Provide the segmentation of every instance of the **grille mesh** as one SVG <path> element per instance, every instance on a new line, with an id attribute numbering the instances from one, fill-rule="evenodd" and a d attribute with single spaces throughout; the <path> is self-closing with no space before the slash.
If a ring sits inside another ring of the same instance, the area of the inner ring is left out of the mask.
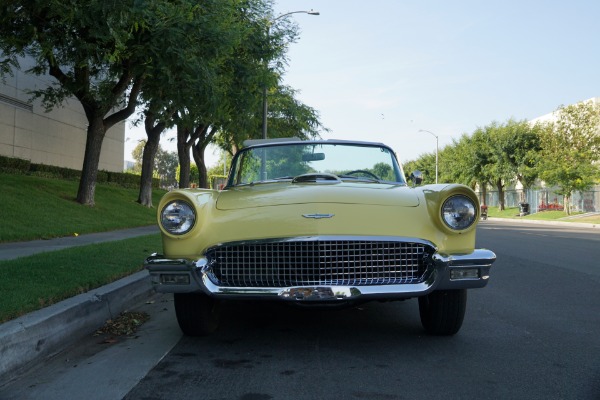
<path id="1" fill-rule="evenodd" d="M 313 285 L 351 285 L 356 286 L 416 283 L 423 282 L 427 266 L 425 261 L 428 253 L 432 251 L 429 246 L 419 243 L 384 241 L 338 240 L 321 240 L 317 241 L 295 241 L 226 245 L 213 248 L 207 252 L 207 257 L 212 266 L 213 278 L 217 285 L 228 287 L 280 287 Z"/>

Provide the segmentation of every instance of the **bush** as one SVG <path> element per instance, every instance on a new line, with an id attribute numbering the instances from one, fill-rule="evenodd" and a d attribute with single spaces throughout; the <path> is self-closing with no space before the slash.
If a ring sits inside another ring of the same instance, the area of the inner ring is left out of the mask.
<path id="1" fill-rule="evenodd" d="M 0 172 L 4 172 L 14 174 L 29 175 L 55 179 L 70 180 L 78 180 L 81 176 L 81 171 L 73 169 L 62 167 L 40 164 L 33 164 L 28 160 L 0 156 Z M 119 172 L 98 171 L 97 178 L 97 183 L 107 183 L 130 189 L 134 189 L 139 188 L 141 176 L 135 174 Z M 153 178 L 152 185 L 154 189 L 160 188 L 160 180 L 157 178 Z"/>
<path id="2" fill-rule="evenodd" d="M 129 173 L 115 172 L 108 172 L 108 181 L 113 184 L 115 184 L 121 187 L 130 188 L 135 188 L 139 187 L 141 176 Z"/>
<path id="3" fill-rule="evenodd" d="M 62 167 L 46 165 L 42 164 L 30 164 L 29 174 L 35 176 L 67 180 L 78 180 L 81 175 L 81 171 L 76 170 Z"/>
<path id="4" fill-rule="evenodd" d="M 17 158 L 13 158 L 2 156 L 0 156 L 0 171 L 5 172 L 23 174 L 27 174 L 29 171 L 31 163 L 27 160 Z"/>

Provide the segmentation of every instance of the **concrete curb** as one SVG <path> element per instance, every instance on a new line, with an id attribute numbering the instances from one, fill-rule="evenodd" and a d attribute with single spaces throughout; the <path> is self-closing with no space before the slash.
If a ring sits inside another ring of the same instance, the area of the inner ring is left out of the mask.
<path id="1" fill-rule="evenodd" d="M 150 297 L 154 293 L 148 271 L 141 271 L 120 280 L 23 316 L 0 325 L 0 382 L 7 383 L 14 379 L 31 366 L 57 354 L 85 336 L 91 334 L 108 320 L 117 316 L 123 311 Z"/>
<path id="2" fill-rule="evenodd" d="M 600 224 L 584 223 L 579 222 L 557 221 L 533 220 L 529 219 L 507 218 L 495 218 L 491 217 L 487 220 L 498 222 L 504 222 L 525 224 L 538 225 L 561 226 L 565 227 L 591 229 L 600 229 Z"/>

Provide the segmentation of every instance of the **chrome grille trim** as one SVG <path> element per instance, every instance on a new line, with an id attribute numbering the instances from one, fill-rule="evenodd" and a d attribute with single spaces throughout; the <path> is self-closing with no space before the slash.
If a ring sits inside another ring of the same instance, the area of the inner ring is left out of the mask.
<path id="1" fill-rule="evenodd" d="M 422 283 L 426 279 L 431 256 L 435 251 L 435 247 L 428 242 L 412 238 L 332 237 L 277 239 L 248 242 L 227 243 L 209 249 L 206 254 L 210 268 L 210 278 L 213 283 L 222 287 L 271 287 L 347 285 L 358 286 L 410 284 Z"/>

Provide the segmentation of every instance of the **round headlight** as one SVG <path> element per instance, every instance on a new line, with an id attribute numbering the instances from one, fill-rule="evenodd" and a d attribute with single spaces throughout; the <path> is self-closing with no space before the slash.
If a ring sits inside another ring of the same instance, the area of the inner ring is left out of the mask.
<path id="1" fill-rule="evenodd" d="M 195 223 L 196 217 L 192 206 L 184 201 L 176 200 L 168 203 L 163 209 L 161 213 L 161 223 L 164 229 L 168 232 L 175 235 L 181 235 L 190 231 L 193 227 Z"/>
<path id="2" fill-rule="evenodd" d="M 444 203 L 441 211 L 443 220 L 451 229 L 458 230 L 464 230 L 474 223 L 476 214 L 475 205 L 473 201 L 469 197 L 462 195 L 456 195 L 447 199 Z"/>

